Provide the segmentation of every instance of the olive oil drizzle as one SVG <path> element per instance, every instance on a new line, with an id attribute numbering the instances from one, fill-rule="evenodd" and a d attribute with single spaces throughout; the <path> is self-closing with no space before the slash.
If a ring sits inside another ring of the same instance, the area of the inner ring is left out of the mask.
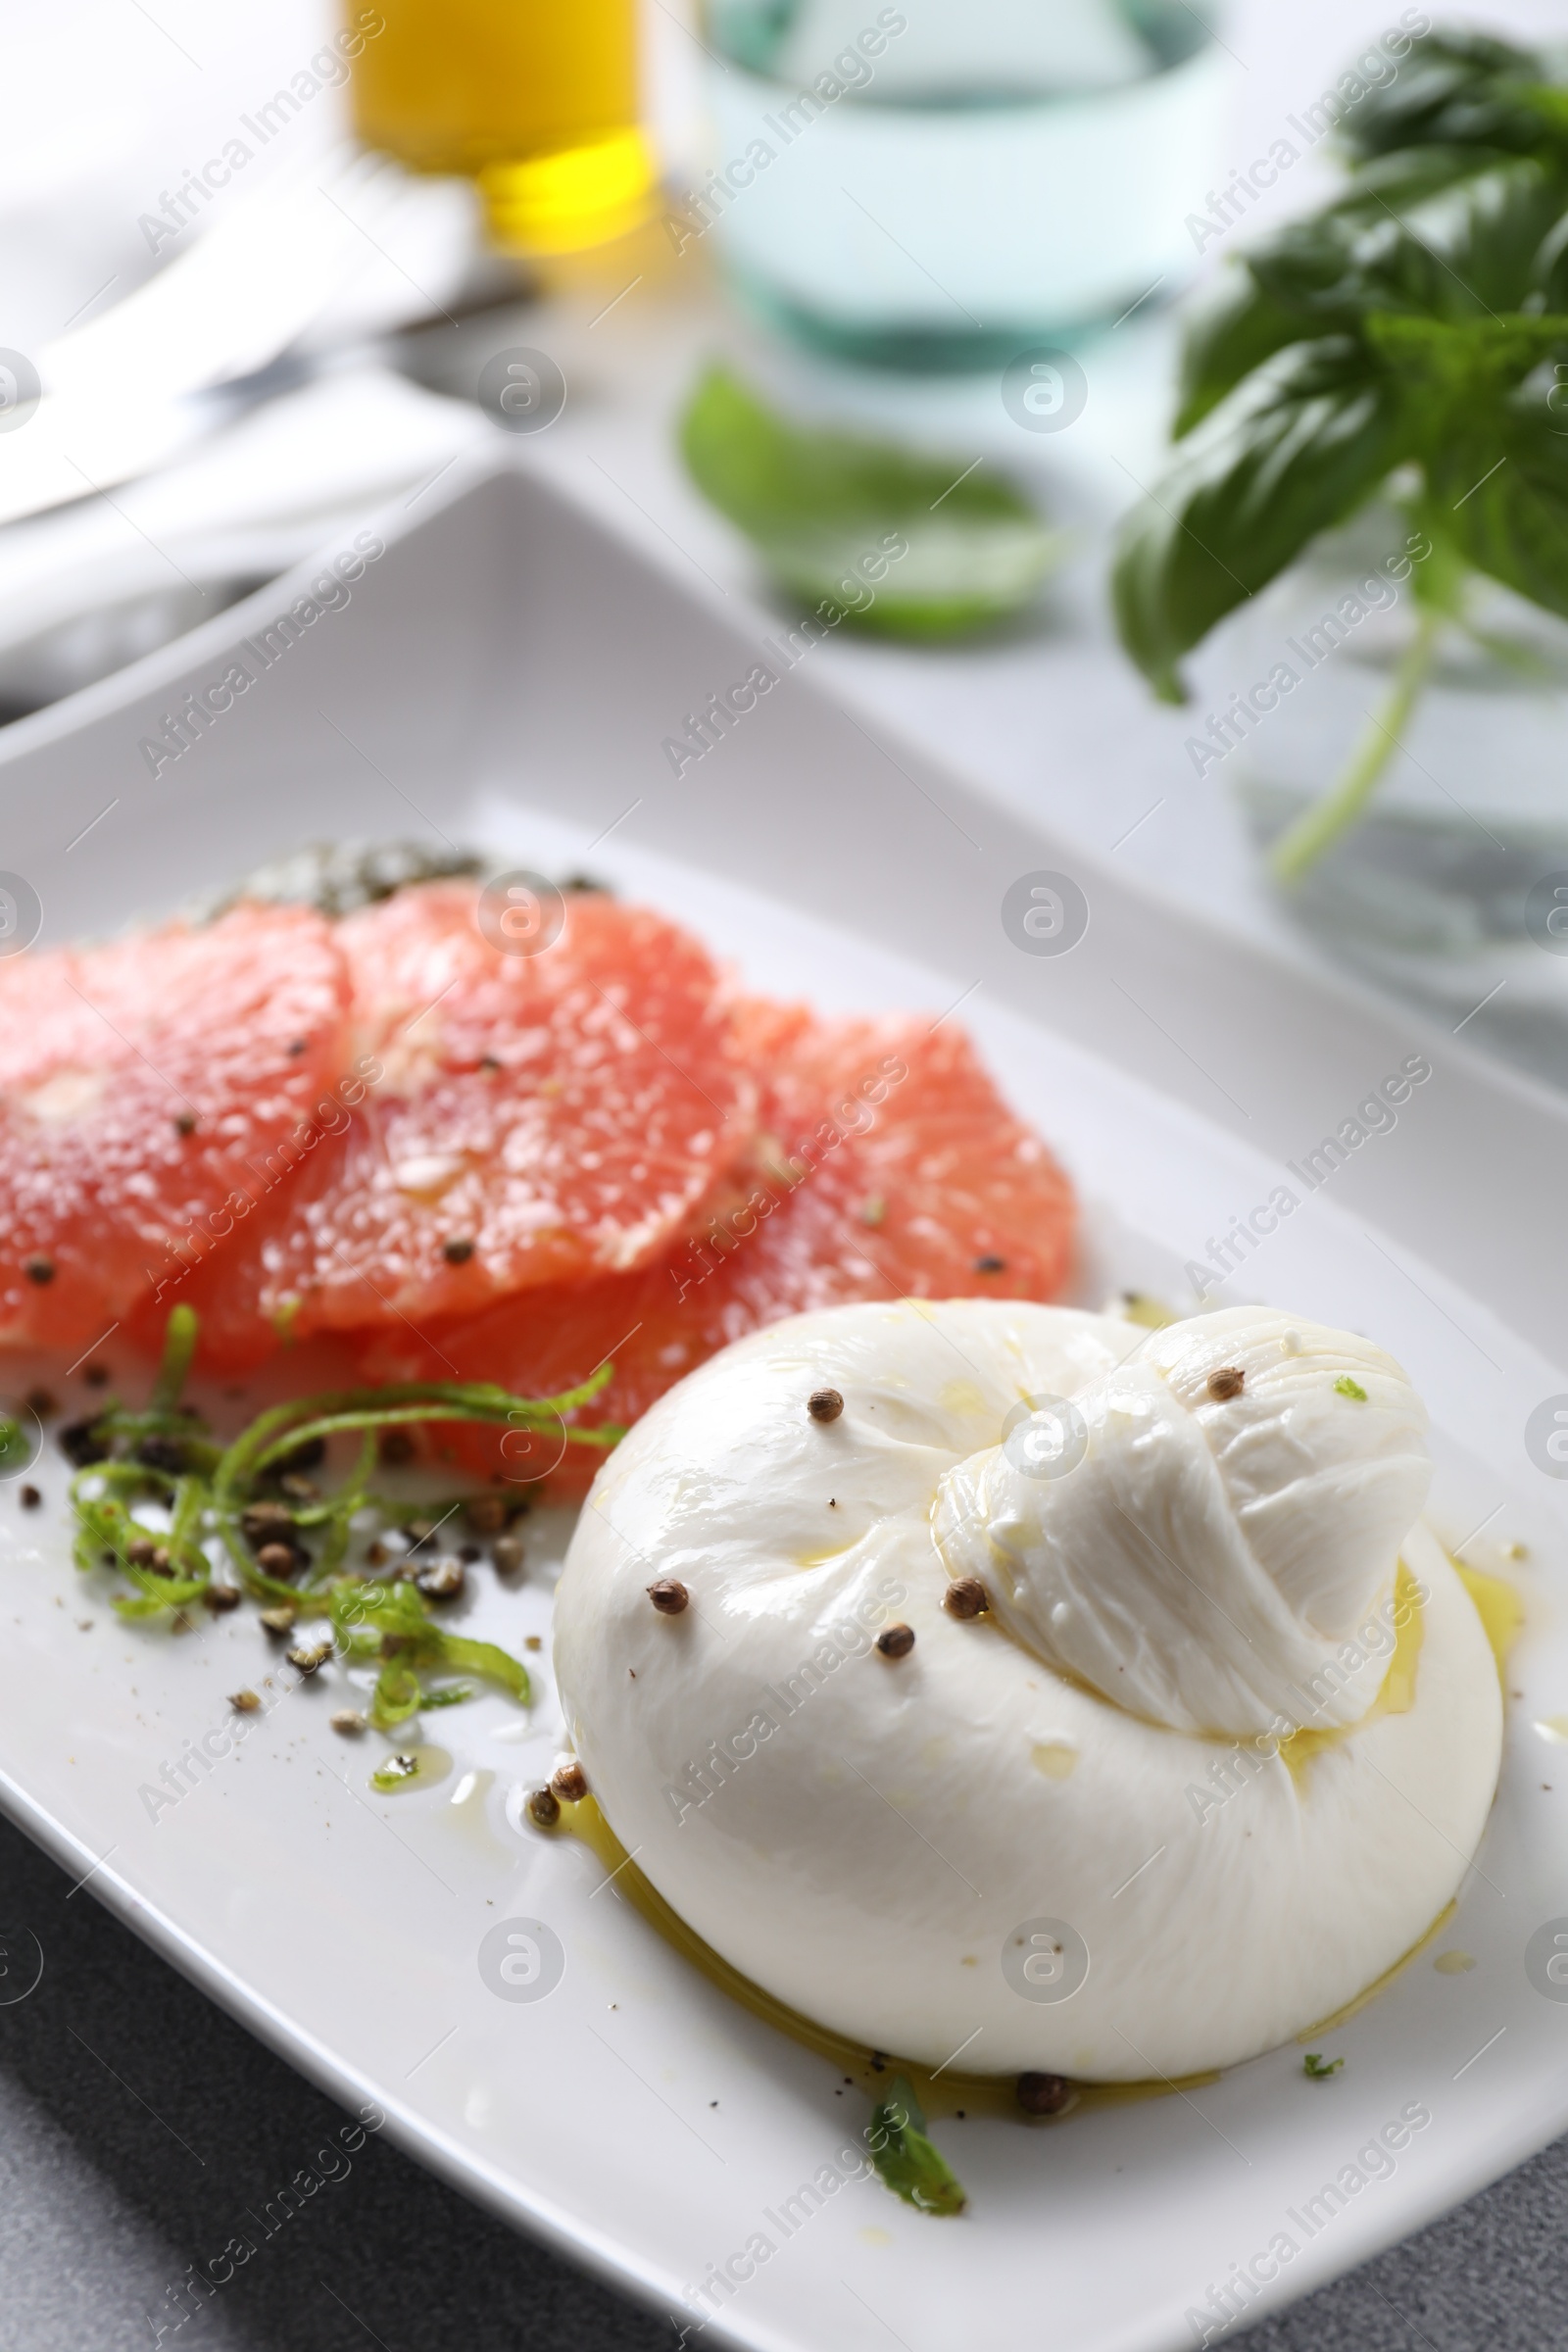
<path id="1" fill-rule="evenodd" d="M 1502 1690 L 1507 1697 L 1506 1667 L 1508 1657 L 1524 1626 L 1527 1615 L 1525 1601 L 1515 1586 L 1508 1580 L 1476 1570 L 1454 1557 L 1452 1563 L 1478 1613 L 1495 1662 Z"/>
<path id="2" fill-rule="evenodd" d="M 1297 2044 L 1303 2044 L 1340 2028 L 1374 2000 L 1445 1930 L 1456 1911 L 1456 1898 L 1450 1900 L 1412 1945 L 1387 1969 L 1337 2010 L 1297 2034 Z"/>
<path id="3" fill-rule="evenodd" d="M 1341 1744 L 1383 1715 L 1408 1712 L 1414 1702 L 1417 1666 L 1424 1636 L 1424 1616 L 1418 1583 L 1401 1560 L 1397 1569 L 1395 1592 L 1395 1644 L 1383 1682 L 1370 1707 L 1351 1725 L 1300 1728 L 1278 1743 L 1278 1753 L 1299 1786 L 1308 1759 L 1326 1748 Z"/>
<path id="4" fill-rule="evenodd" d="M 1073 2082 L 1073 2102 L 1056 2117 L 1026 2117 L 1015 2101 L 1015 2076 L 984 2076 L 946 2068 L 936 2075 L 900 2055 L 870 2050 L 837 2034 L 777 1999 L 729 1964 L 685 1923 L 630 1859 L 591 1794 L 576 1803 L 562 1803 L 559 1823 L 545 1835 L 570 1835 L 588 1845 L 603 1865 L 614 1887 L 665 1940 L 721 1991 L 763 2022 L 823 2058 L 875 2101 L 884 2098 L 895 2074 L 906 2076 L 927 2115 L 979 2114 L 1003 2116 L 1029 2126 L 1064 2121 L 1065 2115 L 1205 2086 L 1219 2079 L 1210 2071 L 1175 2080 L 1098 2083 Z"/>
<path id="5" fill-rule="evenodd" d="M 1506 1697 L 1506 1660 L 1525 1623 L 1526 1606 L 1516 1588 L 1506 1580 L 1470 1568 L 1451 1554 L 1449 1558 L 1476 1608 Z M 1457 1908 L 1457 1898 L 1449 1901 L 1419 1938 L 1393 1964 L 1340 2009 L 1298 2034 L 1296 2039 L 1299 2045 L 1338 2029 L 1373 2001 L 1446 1928 Z M 1375 1704 L 1372 1713 L 1405 1711 L 1413 1701 L 1415 1660 L 1420 1635 L 1408 1659 L 1409 1694 L 1385 1708 Z M 1400 1657 L 1397 1643 L 1389 1680 Z M 1401 1584 L 1406 1572 L 1400 1567 Z"/>

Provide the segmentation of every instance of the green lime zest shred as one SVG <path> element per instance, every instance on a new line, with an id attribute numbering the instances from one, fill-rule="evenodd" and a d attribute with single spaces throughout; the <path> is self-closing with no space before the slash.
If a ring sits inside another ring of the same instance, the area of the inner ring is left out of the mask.
<path id="1" fill-rule="evenodd" d="M 346 1564 L 357 1526 L 368 1512 L 384 1523 L 408 1518 L 410 1500 L 371 1490 L 383 1432 L 420 1424 L 462 1422 L 554 1433 L 564 1442 L 608 1450 L 624 1433 L 615 1425 L 578 1427 L 573 1417 L 601 1393 L 614 1373 L 611 1362 L 569 1391 L 549 1398 L 519 1397 L 494 1383 L 406 1383 L 349 1389 L 288 1399 L 266 1410 L 226 1446 L 214 1440 L 201 1416 L 181 1401 L 200 1335 L 196 1313 L 182 1304 L 170 1314 L 161 1362 L 146 1408 L 136 1412 L 110 1400 L 88 1432 L 104 1456 L 79 1468 L 71 1482 L 75 1565 L 84 1572 L 112 1566 L 131 1589 L 112 1595 L 115 1608 L 126 1620 L 165 1620 L 211 1592 L 215 1559 L 225 1554 L 243 1592 L 256 1602 L 328 1620 L 338 1659 L 378 1667 L 369 1715 L 375 1728 L 392 1732 L 424 1709 L 461 1703 L 480 1679 L 526 1704 L 531 1690 L 525 1666 L 498 1645 L 446 1630 L 413 1582 L 362 1573 Z M 291 1495 L 281 1477 L 301 1449 L 357 1433 L 359 1441 L 348 1475 L 325 1494 Z M 259 1499 L 268 1502 L 276 1525 L 308 1559 L 297 1580 L 264 1571 L 245 1532 L 245 1514 Z M 20 1425 L 0 1421 L 0 1448 L 26 1441 Z M 168 1518 L 167 1526 L 140 1519 L 135 1506 L 151 1502 Z M 431 1683 L 429 1675 L 466 1678 Z"/>
<path id="2" fill-rule="evenodd" d="M 874 2168 L 887 2186 L 903 2200 L 933 2216 L 954 2216 L 965 2210 L 966 2193 L 926 2132 L 926 2118 L 906 2076 L 895 2077 L 886 2098 L 874 2107 L 866 2137 Z"/>

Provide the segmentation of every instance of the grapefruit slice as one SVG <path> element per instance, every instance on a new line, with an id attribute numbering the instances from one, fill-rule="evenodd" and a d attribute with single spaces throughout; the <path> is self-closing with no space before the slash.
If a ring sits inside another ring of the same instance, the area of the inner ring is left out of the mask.
<path id="1" fill-rule="evenodd" d="M 903 1019 L 815 1022 L 802 1008 L 750 1004 L 736 1017 L 748 1050 L 770 1064 L 757 1145 L 690 1232 L 641 1273 L 519 1294 L 474 1318 L 368 1339 L 360 1359 L 367 1378 L 494 1379 L 522 1395 L 560 1394 L 612 1358 L 615 1376 L 586 1417 L 629 1423 L 697 1363 L 747 1332 L 791 1313 L 861 1298 L 977 1295 L 1051 1299 L 1070 1271 L 1076 1216 L 1070 1182 L 1041 1140 L 1008 1110 L 962 1032 Z M 463 1433 L 451 1440 L 461 1459 L 508 1473 L 488 1435 Z M 586 1480 L 595 1464 L 572 1451 L 561 1466 Z"/>
<path id="2" fill-rule="evenodd" d="M 736 1052 L 722 976 L 700 944 L 661 915 L 591 893 L 568 898 L 561 937 L 537 956 L 500 954 L 477 928 L 475 887 L 454 882 L 413 889 L 341 921 L 336 933 L 352 973 L 356 1037 L 376 1074 L 347 1130 L 302 1169 L 279 1214 L 246 1256 L 222 1268 L 205 1300 L 208 1362 L 240 1361 L 266 1332 L 287 1338 L 388 1322 L 400 1329 L 479 1311 L 500 1296 L 635 1269 L 665 1250 L 755 1137 L 755 1087 Z"/>
<path id="3" fill-rule="evenodd" d="M 165 1313 L 194 1266 L 238 1245 L 231 1239 L 286 1183 L 332 1107 L 347 1047 L 347 977 L 328 923 L 305 908 L 242 905 L 204 930 L 173 926 L 84 951 L 46 951 L 0 962 L 0 1341 L 78 1350 L 162 1292 Z"/>
<path id="4" fill-rule="evenodd" d="M 767 1309 L 774 1294 L 790 1301 L 775 1313 L 873 1297 L 932 1298 L 978 1295 L 1048 1299 L 1059 1290 L 1069 1270 L 1075 1228 L 1074 1197 L 1068 1179 L 1043 1141 L 1004 1102 L 963 1030 L 904 1017 L 810 1024 L 795 1034 L 777 1057 L 765 1107 L 760 1168 L 764 1193 L 787 1186 L 792 1214 L 758 1223 L 758 1249 L 747 1251 L 747 1216 L 710 1225 L 707 1246 L 724 1250 L 735 1301 L 759 1323 L 775 1318 Z"/>

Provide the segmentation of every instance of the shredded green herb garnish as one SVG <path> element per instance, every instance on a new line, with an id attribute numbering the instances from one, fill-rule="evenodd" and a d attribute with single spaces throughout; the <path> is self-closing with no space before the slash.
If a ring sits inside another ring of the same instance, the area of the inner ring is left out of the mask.
<path id="1" fill-rule="evenodd" d="M 1343 1375 L 1334 1384 L 1335 1393 L 1359 1401 L 1367 1401 L 1367 1393 L 1362 1386 L 1349 1375 Z"/>
<path id="2" fill-rule="evenodd" d="M 617 1427 L 580 1428 L 568 1420 L 602 1391 L 613 1372 L 608 1363 L 579 1387 L 551 1398 L 529 1400 L 486 1383 L 408 1383 L 323 1393 L 271 1406 L 226 1446 L 213 1439 L 201 1415 L 180 1402 L 199 1336 L 196 1313 L 182 1304 L 169 1316 L 162 1362 L 146 1408 L 135 1412 L 114 1402 L 67 1434 L 78 1467 L 70 1490 L 76 1522 L 74 1556 L 79 1570 L 116 1567 L 134 1590 L 114 1595 L 116 1611 L 130 1620 L 169 1617 L 212 1591 L 215 1560 L 225 1554 L 243 1591 L 263 1605 L 329 1621 L 335 1652 L 348 1663 L 380 1662 L 368 1719 L 390 1732 L 426 1708 L 458 1703 L 471 1694 L 470 1682 L 430 1684 L 427 1675 L 452 1671 L 488 1681 L 525 1702 L 530 1689 L 525 1667 L 499 1646 L 445 1630 L 413 1581 L 366 1572 L 347 1563 L 356 1533 L 411 1517 L 410 1500 L 372 1491 L 382 1434 L 422 1423 L 476 1422 L 522 1430 L 562 1430 L 566 1442 L 609 1449 L 622 1433 Z M 356 1456 L 345 1480 L 326 1494 L 290 1472 L 321 1459 L 330 1442 L 357 1434 Z M 263 1568 L 258 1554 L 272 1544 L 294 1553 L 296 1567 L 286 1576 Z M 26 1442 L 18 1425 L 0 1421 L 0 1448 Z M 136 1516 L 148 1504 L 160 1508 L 167 1525 Z"/>
<path id="3" fill-rule="evenodd" d="M 906 2078 L 901 2075 L 893 2081 L 888 2097 L 874 2108 L 866 2140 L 876 2169 L 884 2183 L 906 2202 L 936 2216 L 957 2215 L 968 2202 L 964 2190 L 925 2132 L 925 2116 Z"/>
<path id="4" fill-rule="evenodd" d="M 1307 2053 L 1303 2060 L 1303 2074 L 1313 2080 L 1329 2079 L 1345 2065 L 1344 2057 L 1339 2057 L 1325 2064 L 1320 2053 Z"/>

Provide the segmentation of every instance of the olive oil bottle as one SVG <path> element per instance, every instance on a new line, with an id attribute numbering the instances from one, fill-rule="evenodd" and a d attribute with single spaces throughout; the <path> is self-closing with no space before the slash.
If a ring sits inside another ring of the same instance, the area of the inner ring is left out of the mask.
<path id="1" fill-rule="evenodd" d="M 637 0 L 377 0 L 382 28 L 357 58 L 353 87 L 359 137 L 418 172 L 468 175 L 478 181 L 497 243 L 539 256 L 576 252 L 625 234 L 649 218 L 657 179 L 656 157 L 639 122 Z"/>

